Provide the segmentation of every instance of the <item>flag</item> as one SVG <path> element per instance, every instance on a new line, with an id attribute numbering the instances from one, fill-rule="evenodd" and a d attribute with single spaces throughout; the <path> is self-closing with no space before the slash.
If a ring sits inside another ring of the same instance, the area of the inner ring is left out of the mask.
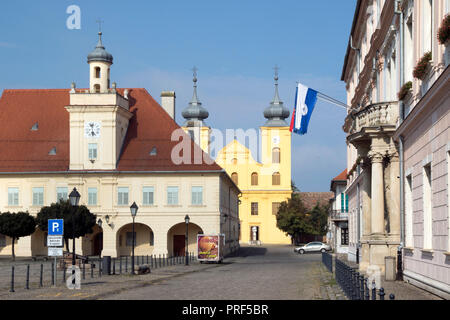
<path id="1" fill-rule="evenodd" d="M 308 125 L 317 100 L 317 94 L 318 92 L 299 83 L 296 90 L 295 105 L 291 120 L 290 131 L 298 134 L 303 135 L 307 133 Z"/>

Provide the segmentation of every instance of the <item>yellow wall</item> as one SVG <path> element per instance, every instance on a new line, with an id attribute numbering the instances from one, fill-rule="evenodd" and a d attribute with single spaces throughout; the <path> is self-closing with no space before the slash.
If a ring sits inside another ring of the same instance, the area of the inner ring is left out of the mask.
<path id="1" fill-rule="evenodd" d="M 224 168 L 230 176 L 235 172 L 238 174 L 238 186 L 242 192 L 241 201 L 239 208 L 239 216 L 241 223 L 241 232 L 240 241 L 244 243 L 251 241 L 251 234 L 250 230 L 251 226 L 258 226 L 260 231 L 259 239 L 262 243 L 273 244 L 291 244 L 290 237 L 276 227 L 276 216 L 272 212 L 272 202 L 284 202 L 291 197 L 291 134 L 288 127 L 275 128 L 271 127 L 261 127 L 262 148 L 261 163 L 254 160 L 249 149 L 244 146 L 235 140 L 228 145 L 219 152 L 216 162 Z M 280 164 L 274 164 L 272 161 L 272 149 L 276 147 L 280 148 L 281 158 Z M 281 178 L 279 186 L 272 185 L 272 174 L 279 171 Z M 251 202 L 258 202 L 258 215 L 251 215 Z M 251 185 L 251 176 L 254 172 L 258 174 L 258 185 L 255 186 Z"/>

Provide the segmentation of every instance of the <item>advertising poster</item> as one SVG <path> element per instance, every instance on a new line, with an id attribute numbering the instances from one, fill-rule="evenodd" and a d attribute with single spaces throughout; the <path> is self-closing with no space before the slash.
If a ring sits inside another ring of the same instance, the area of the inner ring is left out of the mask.
<path id="1" fill-rule="evenodd" d="M 200 260 L 204 260 L 215 261 L 219 259 L 219 236 L 198 235 L 197 242 L 198 240 L 198 259 Z"/>

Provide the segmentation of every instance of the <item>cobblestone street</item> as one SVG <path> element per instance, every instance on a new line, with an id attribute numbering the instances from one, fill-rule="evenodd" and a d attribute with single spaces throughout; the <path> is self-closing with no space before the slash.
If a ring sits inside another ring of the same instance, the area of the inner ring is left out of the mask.
<path id="1" fill-rule="evenodd" d="M 25 290 L 21 285 L 14 293 L 10 293 L 6 290 L 0 293 L 0 299 L 42 299 L 46 300 L 87 299 L 120 299 L 157 300 L 161 299 L 176 300 L 324 300 L 346 299 L 336 284 L 332 276 L 321 263 L 321 254 L 299 255 L 293 252 L 293 246 L 268 246 L 266 247 L 242 247 L 239 256 L 225 259 L 224 264 L 201 264 L 194 262 L 190 266 L 178 265 L 152 270 L 151 274 L 135 276 L 124 275 L 118 276 L 105 276 L 82 283 L 81 290 L 69 290 L 61 283 L 55 288 L 46 288 Z"/>

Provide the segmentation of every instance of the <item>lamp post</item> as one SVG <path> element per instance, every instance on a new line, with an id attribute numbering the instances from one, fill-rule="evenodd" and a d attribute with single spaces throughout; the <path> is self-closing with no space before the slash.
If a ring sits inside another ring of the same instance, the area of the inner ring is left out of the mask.
<path id="1" fill-rule="evenodd" d="M 102 220 L 100 219 L 98 219 L 97 223 L 100 229 L 102 228 Z M 100 248 L 99 254 L 99 258 L 101 261 L 101 250 Z"/>
<path id="2" fill-rule="evenodd" d="M 134 225 L 135 217 L 137 213 L 138 209 L 138 207 L 134 201 L 133 203 L 130 207 L 131 214 L 133 219 L 132 228 L 132 259 L 131 270 L 131 274 L 133 275 L 135 274 L 134 267 L 134 256 L 135 238 L 135 229 Z"/>
<path id="3" fill-rule="evenodd" d="M 71 206 L 75 209 L 72 214 L 72 230 L 73 244 L 72 265 L 72 275 L 73 283 L 75 283 L 75 267 L 76 263 L 75 246 L 75 227 L 74 218 L 79 202 L 81 196 L 78 192 L 75 187 L 69 195 L 70 202 Z"/>
<path id="4" fill-rule="evenodd" d="M 186 266 L 189 265 L 188 252 L 188 227 L 190 219 L 190 218 L 187 214 L 185 217 L 186 230 L 185 243 L 185 264 Z"/>

